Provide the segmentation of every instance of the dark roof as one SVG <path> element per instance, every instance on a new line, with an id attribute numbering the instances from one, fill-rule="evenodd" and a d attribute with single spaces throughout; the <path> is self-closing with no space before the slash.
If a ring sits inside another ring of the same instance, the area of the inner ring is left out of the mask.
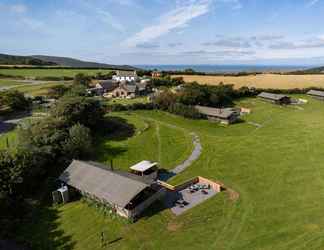
<path id="1" fill-rule="evenodd" d="M 324 91 L 312 90 L 311 90 L 306 93 L 309 95 L 311 95 L 320 97 L 324 97 Z"/>
<path id="2" fill-rule="evenodd" d="M 259 94 L 258 97 L 259 97 L 272 100 L 278 101 L 284 98 L 289 98 L 288 96 L 280 94 L 276 94 L 265 92 L 263 92 Z"/>
<path id="3" fill-rule="evenodd" d="M 237 114 L 238 113 L 234 110 L 230 108 L 226 108 L 222 109 L 210 107 L 196 105 L 195 108 L 202 114 L 209 116 L 217 117 L 219 118 L 226 119 L 230 118 L 233 114 Z"/>
<path id="4" fill-rule="evenodd" d="M 104 80 L 102 81 L 101 81 L 97 84 L 101 84 L 99 85 L 104 89 L 108 91 L 112 91 L 114 89 L 118 87 L 118 83 L 116 81 L 110 80 Z"/>
<path id="5" fill-rule="evenodd" d="M 83 192 L 88 193 L 111 204 L 116 204 L 121 207 L 125 207 L 134 197 L 146 188 L 150 186 L 149 184 L 142 181 L 138 178 L 127 173 L 123 173 L 120 171 L 114 171 L 102 164 L 93 162 L 89 162 L 74 160 L 65 171 L 61 175 L 59 179 L 65 183 Z"/>

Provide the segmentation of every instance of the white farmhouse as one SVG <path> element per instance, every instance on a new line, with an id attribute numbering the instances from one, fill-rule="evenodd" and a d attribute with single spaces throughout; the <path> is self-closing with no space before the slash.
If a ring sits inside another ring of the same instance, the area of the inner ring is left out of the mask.
<path id="1" fill-rule="evenodd" d="M 130 82 L 139 80 L 138 79 L 137 72 L 135 71 L 118 71 L 117 70 L 116 75 L 113 76 L 113 80 L 121 82 L 124 81 Z"/>

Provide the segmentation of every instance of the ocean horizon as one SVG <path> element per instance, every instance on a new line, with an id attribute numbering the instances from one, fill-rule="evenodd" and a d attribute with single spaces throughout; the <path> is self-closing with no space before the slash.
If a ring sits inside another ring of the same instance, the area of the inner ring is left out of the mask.
<path id="1" fill-rule="evenodd" d="M 297 65 L 299 66 L 293 65 L 175 65 L 169 64 L 171 65 L 134 65 L 136 67 L 149 70 L 172 71 L 183 71 L 190 68 L 197 72 L 214 73 L 227 73 L 250 72 L 286 72 L 310 68 L 313 66 Z"/>

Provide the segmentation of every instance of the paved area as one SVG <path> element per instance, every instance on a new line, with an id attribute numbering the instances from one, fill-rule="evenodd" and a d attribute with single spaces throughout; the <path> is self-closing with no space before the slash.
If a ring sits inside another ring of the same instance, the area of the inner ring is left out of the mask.
<path id="1" fill-rule="evenodd" d="M 187 188 L 180 191 L 176 192 L 169 193 L 167 199 L 168 204 L 167 204 L 175 215 L 179 215 L 192 208 L 212 197 L 216 194 L 218 193 L 213 189 L 205 190 L 209 193 L 207 194 L 203 194 L 200 190 L 193 193 L 189 193 L 189 188 Z M 179 207 L 181 206 L 175 204 L 175 201 L 181 199 L 188 203 L 188 204 L 182 207 Z"/>

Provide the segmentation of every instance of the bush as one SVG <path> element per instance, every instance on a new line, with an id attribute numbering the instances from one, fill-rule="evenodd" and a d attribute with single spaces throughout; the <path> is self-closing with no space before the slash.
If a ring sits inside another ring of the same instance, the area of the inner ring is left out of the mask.
<path id="1" fill-rule="evenodd" d="M 58 100 L 56 107 L 50 113 L 55 117 L 62 119 L 67 126 L 72 126 L 77 123 L 79 123 L 87 127 L 92 128 L 100 124 L 103 119 L 104 111 L 99 100 L 93 98 L 78 96 L 65 96 Z"/>
<path id="2" fill-rule="evenodd" d="M 92 139 L 90 129 L 78 123 L 78 124 L 72 126 L 69 130 L 69 135 L 65 142 L 63 146 L 63 153 L 71 159 L 81 159 L 90 155 L 92 151 Z"/>
<path id="3" fill-rule="evenodd" d="M 180 115 L 186 118 L 197 119 L 202 118 L 202 117 L 198 110 L 193 106 L 185 105 L 180 103 L 176 103 L 172 105 L 171 105 L 168 110 L 171 113 L 173 113 L 177 115 Z"/>
<path id="4" fill-rule="evenodd" d="M 10 91 L 2 92 L 0 95 L 0 104 L 3 105 L 10 107 L 13 110 L 18 110 L 16 111 L 23 110 L 27 110 L 30 108 L 32 101 L 31 103 L 31 99 L 25 97 L 23 93 L 16 90 L 8 90 Z"/>

